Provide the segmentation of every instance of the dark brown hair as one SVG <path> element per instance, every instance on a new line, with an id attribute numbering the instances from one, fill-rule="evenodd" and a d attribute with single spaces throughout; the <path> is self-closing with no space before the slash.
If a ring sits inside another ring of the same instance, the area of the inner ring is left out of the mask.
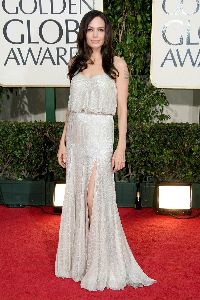
<path id="1" fill-rule="evenodd" d="M 115 78 L 120 75 L 117 69 L 116 69 L 113 62 L 114 60 L 114 54 L 112 46 L 112 30 L 111 25 L 108 19 L 101 11 L 95 10 L 91 10 L 83 16 L 80 24 L 79 31 L 77 38 L 77 46 L 78 50 L 76 55 L 72 59 L 69 67 L 69 71 L 68 75 L 71 82 L 74 75 L 82 71 L 87 68 L 87 61 L 89 61 L 92 53 L 92 49 L 88 45 L 86 41 L 86 35 L 89 23 L 96 17 L 99 17 L 103 19 L 105 23 L 105 38 L 104 43 L 101 48 L 102 60 L 102 66 L 106 74 L 113 79 L 117 79 Z"/>

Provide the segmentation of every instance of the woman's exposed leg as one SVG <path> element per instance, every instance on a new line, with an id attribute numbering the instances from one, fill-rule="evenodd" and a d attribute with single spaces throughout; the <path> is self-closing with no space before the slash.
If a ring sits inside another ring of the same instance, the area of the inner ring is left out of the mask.
<path id="1" fill-rule="evenodd" d="M 95 164 L 93 167 L 91 175 L 89 179 L 88 185 L 87 188 L 87 203 L 88 209 L 89 223 L 89 227 L 91 223 L 92 209 L 93 205 L 94 189 L 95 184 L 96 168 L 96 161 Z"/>

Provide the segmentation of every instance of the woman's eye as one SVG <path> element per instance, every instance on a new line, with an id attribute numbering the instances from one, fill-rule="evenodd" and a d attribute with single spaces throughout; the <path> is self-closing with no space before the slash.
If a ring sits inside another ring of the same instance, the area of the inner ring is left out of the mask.
<path id="1" fill-rule="evenodd" d="M 103 32 L 104 30 L 105 29 L 101 28 L 97 30 Z M 88 28 L 87 31 L 92 31 L 93 29 L 92 28 Z"/>

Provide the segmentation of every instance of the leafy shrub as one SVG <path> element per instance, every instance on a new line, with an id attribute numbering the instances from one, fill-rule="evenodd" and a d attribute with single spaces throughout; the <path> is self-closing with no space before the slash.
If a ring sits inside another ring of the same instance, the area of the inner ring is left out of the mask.
<path id="1" fill-rule="evenodd" d="M 172 180 L 186 182 L 200 182 L 200 174 L 199 170 L 200 164 L 200 126 L 197 124 L 181 123 L 159 124 L 152 124 L 154 125 L 146 124 L 138 124 L 136 128 L 130 127 L 129 129 L 128 138 L 129 144 L 127 154 L 127 162 L 129 166 L 129 174 L 138 178 L 140 176 L 152 176 L 161 181 L 168 181 Z"/>
<path id="2" fill-rule="evenodd" d="M 44 147 L 44 123 L 42 122 L 27 123 L 21 122 L 16 122 L 0 121 L 0 141 L 1 139 L 0 148 L 0 178 L 15 179 L 19 180 L 22 179 L 38 179 L 42 177 L 46 172 L 45 158 Z"/>

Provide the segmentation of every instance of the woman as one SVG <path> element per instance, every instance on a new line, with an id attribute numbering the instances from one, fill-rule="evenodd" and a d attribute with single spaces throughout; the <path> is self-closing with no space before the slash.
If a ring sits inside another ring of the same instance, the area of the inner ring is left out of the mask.
<path id="1" fill-rule="evenodd" d="M 94 10 L 87 13 L 83 18 L 80 25 L 78 37 L 78 51 L 76 56 L 70 61 L 68 74 L 71 82 L 67 117 L 60 143 L 58 154 L 59 165 L 66 168 L 66 191 L 63 206 L 59 234 L 59 240 L 55 265 L 55 273 L 57 277 L 72 278 L 76 281 L 81 281 L 81 287 L 90 290 L 102 290 L 107 287 L 115 290 L 122 289 L 127 285 L 135 287 L 152 285 L 155 281 L 147 276 L 139 266 L 133 256 L 126 239 L 120 220 L 117 208 L 114 178 L 114 173 L 125 166 L 125 157 L 127 122 L 128 71 L 126 63 L 122 58 L 113 56 L 111 34 L 111 26 L 108 20 L 102 12 Z M 117 108 L 119 133 L 118 145 L 113 154 L 114 130 L 114 123 L 113 118 Z"/>

